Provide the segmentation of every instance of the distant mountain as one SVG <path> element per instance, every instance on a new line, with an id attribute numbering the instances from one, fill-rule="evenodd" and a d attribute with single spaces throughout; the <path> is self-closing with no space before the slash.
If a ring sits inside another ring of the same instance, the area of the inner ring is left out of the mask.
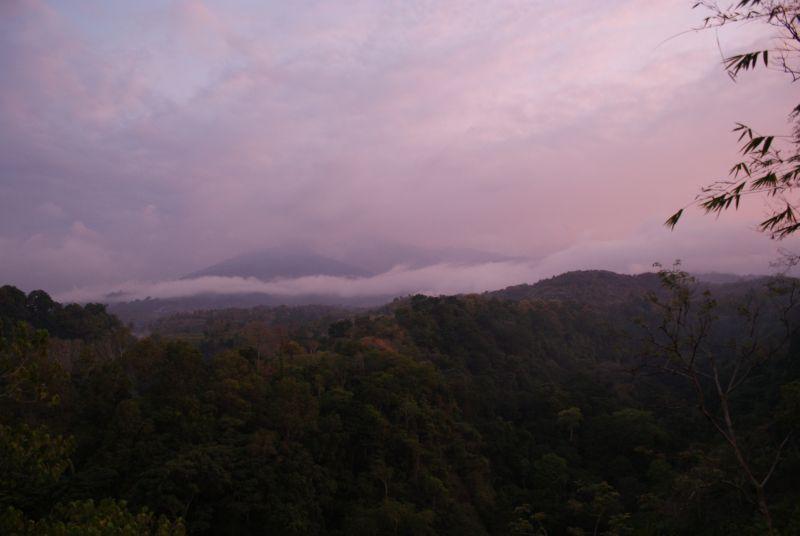
<path id="1" fill-rule="evenodd" d="M 267 281 L 278 278 L 291 278 L 316 275 L 347 277 L 366 277 L 383 273 L 398 266 L 414 269 L 439 264 L 478 264 L 483 263 L 521 261 L 526 259 L 464 248 L 448 248 L 430 249 L 407 245 L 388 243 L 364 243 L 347 248 L 339 255 L 328 256 L 313 249 L 301 246 L 284 246 L 245 253 L 186 275 L 184 279 L 206 276 L 252 277 Z M 339 260 L 342 256 L 347 261 Z"/>
<path id="2" fill-rule="evenodd" d="M 266 281 L 278 278 L 291 278 L 318 275 L 345 277 L 362 277 L 375 274 L 363 268 L 326 257 L 304 248 L 274 248 L 251 252 L 236 256 L 216 264 L 187 275 L 184 279 L 206 276 L 253 277 Z"/>
<path id="3" fill-rule="evenodd" d="M 510 300 L 552 300 L 601 306 L 624 307 L 640 304 L 647 293 L 663 291 L 658 275 L 654 273 L 626 275 L 600 270 L 586 270 L 569 272 L 533 283 L 511 286 L 501 290 L 486 292 L 486 296 Z M 261 293 L 239 294 L 202 294 L 180 298 L 135 300 L 126 302 L 111 302 L 108 309 L 126 323 L 131 323 L 140 331 L 157 319 L 178 313 L 207 310 L 285 305 L 323 305 L 350 308 L 371 308 L 390 303 L 397 295 L 378 295 L 347 298 L 335 295 L 315 294 L 288 296 L 280 296 Z M 267 257 L 269 262 L 262 264 L 246 262 L 260 259 L 258 255 L 245 255 L 192 275 L 233 275 L 259 277 L 288 277 L 293 274 L 311 275 L 325 269 L 328 275 L 355 276 L 357 269 L 347 269 L 347 265 L 318 255 L 283 257 L 284 261 L 276 262 L 274 256 Z M 701 286 L 714 286 L 716 295 L 737 294 L 763 285 L 768 279 L 715 274 L 715 284 L 698 278 Z M 288 261 L 309 258 L 313 265 L 295 267 Z M 245 259 L 241 263 L 233 262 L 238 259 Z M 255 271 L 260 266 L 262 271 Z"/>
<path id="4" fill-rule="evenodd" d="M 413 269 L 439 264 L 479 264 L 493 262 L 529 261 L 528 259 L 466 248 L 438 248 L 432 249 L 403 244 L 385 243 L 374 244 L 366 243 L 350 248 L 347 252 L 347 257 L 350 261 L 374 273 L 382 273 L 400 265 Z"/>
<path id="5" fill-rule="evenodd" d="M 346 261 L 331 257 L 305 246 L 283 246 L 244 253 L 186 275 L 181 279 L 191 279 L 205 276 L 252 277 L 265 281 L 318 275 L 353 278 L 374 276 L 401 265 L 412 269 L 443 263 L 470 264 L 519 260 L 510 257 L 467 249 L 447 248 L 436 250 L 388 243 L 376 244 L 366 243 L 343 249 L 341 254 Z M 289 305 L 334 305 L 346 307 L 372 307 L 389 302 L 397 296 L 385 295 L 346 298 L 334 295 L 316 294 L 290 296 L 261 293 L 227 294 L 211 293 L 178 298 L 134 300 L 125 302 L 116 300 L 109 304 L 109 310 L 127 323 L 133 323 L 137 329 L 142 329 L 154 320 L 176 313 L 237 307 Z"/>

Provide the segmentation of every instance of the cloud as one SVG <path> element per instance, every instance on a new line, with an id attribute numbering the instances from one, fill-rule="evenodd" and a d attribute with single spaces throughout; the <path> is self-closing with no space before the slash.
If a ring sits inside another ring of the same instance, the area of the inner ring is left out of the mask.
<path id="1" fill-rule="evenodd" d="M 653 263 L 669 266 L 676 260 L 682 260 L 685 269 L 698 273 L 715 271 L 742 274 L 764 274 L 772 272 L 770 262 L 778 258 L 778 246 L 791 250 L 798 250 L 800 243 L 795 237 L 779 244 L 744 224 L 710 225 L 698 217 L 688 219 L 673 232 L 666 231 L 660 222 L 653 221 L 625 237 L 603 240 L 582 240 L 543 259 L 538 265 L 538 270 L 542 273 L 554 275 L 567 271 L 589 267 L 630 274 L 653 271 Z"/>
<path id="2" fill-rule="evenodd" d="M 192 296 L 200 294 L 227 294 L 262 293 L 280 296 L 323 295 L 347 298 L 367 296 L 399 296 L 414 293 L 437 294 L 450 294 L 468 292 L 478 292 L 512 284 L 530 277 L 533 272 L 529 264 L 516 262 L 500 262 L 466 265 L 438 264 L 421 268 L 411 269 L 400 266 L 377 276 L 356 278 L 325 276 L 312 276 L 264 281 L 254 278 L 207 276 L 195 278 L 154 282 L 141 282 L 133 281 L 111 286 L 76 289 L 57 294 L 57 299 L 64 301 L 125 301 L 148 298 L 174 298 Z"/>
<path id="3" fill-rule="evenodd" d="M 51 201 L 46 201 L 38 206 L 36 209 L 37 214 L 38 214 L 45 218 L 54 220 L 58 220 L 62 219 L 66 217 L 66 213 L 64 209 L 59 205 Z"/>
<path id="4" fill-rule="evenodd" d="M 641 227 L 625 239 L 603 240 L 586 240 L 535 261 L 519 261 L 460 263 L 441 263 L 415 268 L 400 265 L 379 275 L 368 277 L 313 276 L 265 281 L 254 278 L 208 276 L 195 278 L 155 281 L 129 281 L 124 283 L 77 288 L 55 295 L 60 301 L 127 301 L 147 298 L 175 298 L 206 294 L 262 293 L 281 296 L 325 295 L 345 298 L 399 296 L 417 293 L 433 295 L 484 292 L 524 283 L 531 283 L 569 271 L 591 268 L 633 274 L 656 270 L 652 265 L 657 262 L 669 266 L 674 260 L 684 259 L 684 268 L 695 273 L 725 271 L 743 274 L 766 274 L 772 271 L 768 261 L 778 256 L 775 244 L 759 233 L 745 227 L 736 228 L 718 227 L 701 235 L 702 225 L 695 219 L 689 218 L 684 229 L 690 236 L 667 232 L 657 221 Z M 797 239 L 782 244 L 787 247 L 798 247 Z"/>
<path id="5" fill-rule="evenodd" d="M 8 239 L 0 237 L 0 256 L 3 260 L 3 271 L 14 276 L 10 282 L 30 291 L 39 287 L 38 283 L 48 281 L 57 287 L 61 285 L 72 284 L 88 285 L 97 282 L 108 282 L 110 276 L 122 263 L 104 246 L 102 237 L 83 223 L 76 220 L 66 229 L 54 234 L 35 234 L 23 240 Z"/>
<path id="6" fill-rule="evenodd" d="M 761 129 L 779 131 L 796 96 L 791 85 L 769 74 L 745 78 L 733 86 L 719 68 L 714 35 L 699 33 L 661 42 L 699 22 L 699 14 L 678 2 L 622 0 L 605 2 L 455 1 L 269 3 L 193 1 L 171 3 L 78 1 L 69 5 L 41 0 L 17 0 L 0 5 L 0 209 L 0 243 L 15 260 L 0 264 L 1 280 L 58 290 L 100 281 L 169 280 L 250 249 L 298 243 L 334 250 L 363 241 L 407 243 L 432 248 L 454 245 L 535 258 L 629 242 L 643 222 L 668 216 L 735 159 L 735 140 L 724 135 L 734 121 L 753 122 Z M 755 261 L 731 241 L 731 270 Z M 706 225 L 734 229 L 752 213 Z M 97 234 L 89 238 L 65 226 L 77 220 Z M 749 31 L 742 37 L 722 35 L 723 44 L 761 39 Z M 38 265 L 45 259 L 71 259 L 75 264 Z M 596 257 L 583 256 L 588 269 Z M 703 243 L 705 233 L 688 241 Z"/>

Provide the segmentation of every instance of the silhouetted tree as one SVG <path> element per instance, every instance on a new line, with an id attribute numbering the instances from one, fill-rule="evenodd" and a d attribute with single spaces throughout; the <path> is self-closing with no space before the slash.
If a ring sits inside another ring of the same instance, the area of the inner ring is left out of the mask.
<path id="1" fill-rule="evenodd" d="M 748 451 L 735 418 L 733 398 L 764 364 L 775 359 L 786 349 L 797 329 L 793 319 L 800 299 L 800 289 L 796 280 L 779 279 L 770 290 L 775 300 L 767 304 L 752 299 L 738 307 L 739 320 L 732 327 L 732 333 L 722 335 L 715 333 L 720 313 L 717 302 L 709 290 L 698 289 L 697 282 L 676 263 L 673 268 L 659 272 L 668 296 L 663 299 L 654 294 L 650 298 L 662 318 L 648 330 L 648 339 L 657 366 L 665 372 L 684 378 L 694 391 L 698 408 L 731 449 L 738 465 L 740 474 L 753 491 L 757 505 L 771 534 L 774 528 L 765 488 L 777 468 L 783 449 L 791 437 L 791 429 L 779 442 L 766 466 L 758 467 L 753 453 Z M 767 310 L 767 305 L 774 305 L 774 311 Z M 772 423 L 768 422 L 761 425 L 766 429 Z"/>

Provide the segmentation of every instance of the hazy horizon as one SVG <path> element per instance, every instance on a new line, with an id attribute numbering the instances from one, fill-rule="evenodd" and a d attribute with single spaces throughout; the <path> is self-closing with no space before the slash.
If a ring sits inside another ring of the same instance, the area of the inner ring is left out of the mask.
<path id="1" fill-rule="evenodd" d="M 94 299 L 119 289 L 156 297 L 184 292 L 264 289 L 276 293 L 327 292 L 345 295 L 422 292 L 451 293 L 490 290 L 583 268 L 638 273 L 680 258 L 689 271 L 767 274 L 779 248 L 796 249 L 797 238 L 776 242 L 754 229 L 765 209 L 757 200 L 717 219 L 694 211 L 672 232 L 661 225 L 667 216 L 694 198 L 700 186 L 725 176 L 737 154 L 734 122 L 752 122 L 765 131 L 784 131 L 795 93 L 783 74 L 768 72 L 733 83 L 720 66 L 720 46 L 726 55 L 761 45 L 769 36 L 748 27 L 716 33 L 685 31 L 700 24 L 703 15 L 682 0 L 551 3 L 531 1 L 465 2 L 281 2 L 222 1 L 129 2 L 14 0 L 0 4 L 0 226 L 0 282 L 28 290 L 42 288 L 63 299 Z M 191 281 L 179 278 L 241 254 L 275 247 L 306 248 L 341 262 L 351 257 L 384 269 L 358 279 L 318 275 L 263 282 L 221 277 Z M 471 250 L 488 254 L 471 260 L 428 255 L 425 262 L 406 258 L 414 251 Z"/>

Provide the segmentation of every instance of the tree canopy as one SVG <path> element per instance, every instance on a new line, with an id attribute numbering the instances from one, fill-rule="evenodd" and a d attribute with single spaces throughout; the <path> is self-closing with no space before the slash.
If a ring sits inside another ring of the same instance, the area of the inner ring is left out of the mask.
<path id="1" fill-rule="evenodd" d="M 647 334 L 672 318 L 659 304 L 685 304 L 692 312 L 684 326 L 704 317 L 696 299 L 713 289 L 716 305 L 698 365 L 708 412 L 718 419 L 722 408 L 707 375 L 710 355 L 727 375 L 738 365 L 730 346 L 744 351 L 755 332 L 761 344 L 782 343 L 771 358 L 747 361 L 748 377 L 731 392 L 725 406 L 734 418 L 739 449 L 755 475 L 771 474 L 763 492 L 776 530 L 792 533 L 800 527 L 800 488 L 795 477 L 800 461 L 798 438 L 800 378 L 797 335 L 785 339 L 775 329 L 782 310 L 798 321 L 787 294 L 773 293 L 763 280 L 708 288 L 679 278 L 662 288 L 650 278 L 583 272 L 493 294 L 443 297 L 414 296 L 373 311 L 316 315 L 306 308 L 294 314 L 285 309 L 184 314 L 159 324 L 158 334 L 138 339 L 119 335 L 124 328 L 112 321 L 78 339 L 63 339 L 20 318 L 27 299 L 7 288 L 13 306 L 3 303 L 4 331 L 0 354 L 0 531 L 6 534 L 479 534 L 761 534 L 767 527 L 758 502 L 727 438 L 709 426 L 683 376 L 670 373 L 677 357 L 650 351 Z M 47 311 L 83 311 L 51 302 Z M 756 332 L 750 329 L 755 308 L 759 310 Z M 587 293 L 584 288 L 601 284 L 602 293 Z M 679 349 L 685 350 L 688 341 L 678 333 Z M 45 295 L 37 293 L 35 303 L 50 303 Z"/>

